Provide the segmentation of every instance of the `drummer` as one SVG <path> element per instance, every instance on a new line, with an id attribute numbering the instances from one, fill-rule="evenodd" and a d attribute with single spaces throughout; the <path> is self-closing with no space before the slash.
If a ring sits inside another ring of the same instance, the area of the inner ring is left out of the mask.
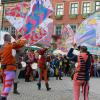
<path id="1" fill-rule="evenodd" d="M 38 69 L 37 64 L 37 62 L 39 54 L 37 51 L 34 51 L 34 53 L 33 57 L 34 55 L 33 59 L 34 57 L 33 62 L 31 66 L 33 70 L 33 74 L 34 80 L 35 81 L 38 75 L 37 67 Z"/>
<path id="2" fill-rule="evenodd" d="M 25 73 L 25 82 L 30 82 L 32 80 L 34 80 L 34 76 L 33 72 L 34 68 L 33 70 L 32 66 L 34 62 L 35 58 L 34 54 L 32 50 L 27 50 L 25 60 L 26 64 Z M 31 77 L 31 80 L 30 79 Z"/>
<path id="3" fill-rule="evenodd" d="M 31 82 L 30 77 L 33 76 L 31 64 L 30 66 L 30 62 L 26 62 L 25 75 L 25 82 L 30 82 L 30 80 Z"/>

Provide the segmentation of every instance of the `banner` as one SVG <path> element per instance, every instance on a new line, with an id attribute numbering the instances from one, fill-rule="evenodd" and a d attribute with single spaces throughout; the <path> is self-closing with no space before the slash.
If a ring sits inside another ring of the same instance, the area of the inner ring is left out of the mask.
<path id="1" fill-rule="evenodd" d="M 66 43 L 68 44 L 72 44 L 74 41 L 74 33 L 70 25 L 68 24 L 69 25 L 65 25 L 62 30 L 62 35 L 65 39 L 66 37 Z"/>
<path id="2" fill-rule="evenodd" d="M 64 25 L 64 27 L 63 27 L 61 32 L 62 38 L 62 43 L 58 43 L 58 49 L 62 50 L 64 52 L 68 52 L 68 51 L 72 46 L 73 41 L 74 43 L 74 33 L 70 25 L 68 24 L 69 25 Z"/>
<path id="3" fill-rule="evenodd" d="M 39 25 L 39 26 L 46 30 L 48 32 L 50 32 L 51 31 L 53 27 L 52 28 L 53 23 L 53 19 L 47 18 Z M 48 28 L 49 26 L 50 28 L 51 29 Z"/>
<path id="4" fill-rule="evenodd" d="M 53 10 L 53 8 L 51 3 L 50 0 L 42 0 L 43 2 L 43 6 L 51 10 L 52 12 Z"/>
<path id="5" fill-rule="evenodd" d="M 22 2 L 17 4 L 13 7 L 11 7 L 11 6 L 6 8 L 5 11 L 5 17 L 16 29 L 18 31 L 22 28 L 25 22 L 25 18 L 30 8 L 29 3 L 27 2 Z"/>
<path id="6" fill-rule="evenodd" d="M 90 16 L 82 22 L 77 30 L 76 34 L 75 35 L 76 43 L 79 45 L 81 45 L 85 43 L 86 44 L 93 46 L 99 45 L 100 44 L 99 40 L 100 42 L 100 37 L 99 39 L 100 35 L 99 37 L 100 33 L 100 28 L 99 30 L 100 24 L 100 11 L 95 12 L 93 15 Z"/>
<path id="7" fill-rule="evenodd" d="M 46 27 L 47 26 L 45 25 L 49 23 L 50 19 L 49 18 L 47 22 L 44 22 L 45 24 L 43 24 L 40 26 L 39 25 L 44 21 L 45 21 L 45 19 L 49 17 L 53 9 L 52 10 L 52 6 L 49 0 L 33 0 L 29 3 L 31 4 L 25 3 L 27 2 L 20 3 L 13 8 L 5 9 L 7 10 L 6 13 L 6 17 L 11 24 L 21 33 L 22 33 L 25 38 L 29 40 L 29 44 L 31 44 L 31 45 L 36 43 L 41 40 L 45 35 L 46 37 L 46 34 L 48 30 Z M 42 28 L 41 26 L 42 26 L 44 27 Z M 37 31 L 38 30 L 40 31 Z"/>
<path id="8" fill-rule="evenodd" d="M 50 45 L 52 37 L 53 30 L 52 26 L 53 28 L 53 23 L 52 23 L 48 25 L 48 30 L 47 35 L 38 43 L 40 43 L 47 47 L 51 45 L 51 43 Z"/>
<path id="9" fill-rule="evenodd" d="M 52 38 L 53 30 L 53 20 L 49 18 L 47 18 L 40 26 L 44 29 L 46 30 L 47 34 L 43 39 L 39 41 L 39 43 L 47 47 L 51 45 L 50 43 Z"/>
<path id="10" fill-rule="evenodd" d="M 38 27 L 38 29 L 37 27 L 35 31 L 32 31 L 32 33 L 29 39 L 29 44 L 32 45 L 36 44 L 38 42 L 44 37 L 48 34 L 47 33 L 43 28 Z"/>
<path id="11" fill-rule="evenodd" d="M 96 45 L 99 46 L 100 46 L 100 20 L 98 20 L 97 23 L 98 24 L 96 28 Z"/>
<path id="12" fill-rule="evenodd" d="M 47 8 L 46 9 L 43 5 L 43 3 L 45 3 L 40 0 L 36 0 L 38 1 L 34 4 L 35 3 L 31 4 L 31 8 L 29 12 L 27 18 L 26 16 L 25 22 L 26 22 L 22 29 L 20 31 L 24 33 L 25 37 L 28 38 L 30 34 L 34 33 L 31 31 L 36 30 L 34 29 L 40 25 L 38 24 L 41 24 L 46 18 L 50 16 L 51 12 L 51 10 Z"/>
<path id="13" fill-rule="evenodd" d="M 50 33 L 49 29 L 51 25 L 50 25 L 53 21 L 53 20 L 49 18 L 45 18 L 47 19 L 45 20 L 40 24 L 38 28 L 37 27 L 35 31 L 34 32 L 34 34 L 33 32 L 31 37 L 30 35 L 31 39 L 31 45 L 35 44 L 39 42 L 41 44 L 46 46 L 50 44 L 51 37 L 51 33 Z M 52 28 L 52 27 L 51 26 L 51 28 Z M 39 35 L 40 35 L 40 36 L 39 37 Z M 34 40 L 35 40 L 35 41 L 34 42 Z"/>

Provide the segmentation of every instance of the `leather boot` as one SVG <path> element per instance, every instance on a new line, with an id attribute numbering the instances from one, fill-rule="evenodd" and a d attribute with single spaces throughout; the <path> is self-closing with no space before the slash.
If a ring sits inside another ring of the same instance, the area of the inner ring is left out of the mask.
<path id="1" fill-rule="evenodd" d="M 52 89 L 50 88 L 48 83 L 44 84 L 46 85 L 47 92 L 48 91 Z"/>
<path id="2" fill-rule="evenodd" d="M 37 83 L 38 89 L 39 90 L 41 90 L 41 83 Z"/>
<path id="3" fill-rule="evenodd" d="M 20 94 L 17 90 L 17 83 L 14 83 L 14 88 L 13 93 L 19 95 Z"/>

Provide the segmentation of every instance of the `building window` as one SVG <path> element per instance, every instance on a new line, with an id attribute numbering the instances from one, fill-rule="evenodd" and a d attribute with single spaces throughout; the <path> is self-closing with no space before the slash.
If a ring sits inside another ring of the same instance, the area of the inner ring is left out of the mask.
<path id="1" fill-rule="evenodd" d="M 84 2 L 83 5 L 83 14 L 89 14 L 91 10 L 90 11 L 91 6 L 90 2 Z"/>
<path id="2" fill-rule="evenodd" d="M 62 25 L 56 25 L 56 30 L 55 28 L 56 32 L 56 35 L 61 35 L 61 33 Z"/>
<path id="3" fill-rule="evenodd" d="M 64 5 L 62 4 L 57 4 L 56 9 L 56 14 L 57 16 L 65 14 L 64 13 Z"/>
<path id="4" fill-rule="evenodd" d="M 77 26 L 77 25 L 72 24 L 70 25 L 74 33 L 76 32 Z"/>
<path id="5" fill-rule="evenodd" d="M 95 4 L 95 10 L 96 10 L 100 9 L 100 1 L 96 1 Z"/>
<path id="6" fill-rule="evenodd" d="M 11 27 L 11 34 L 15 34 L 16 30 L 15 31 L 15 27 Z"/>
<path id="7" fill-rule="evenodd" d="M 70 14 L 78 14 L 78 3 L 71 3 L 70 12 Z"/>
<path id="8" fill-rule="evenodd" d="M 4 30 L 5 31 L 9 32 L 9 27 L 5 27 L 3 28 Z"/>

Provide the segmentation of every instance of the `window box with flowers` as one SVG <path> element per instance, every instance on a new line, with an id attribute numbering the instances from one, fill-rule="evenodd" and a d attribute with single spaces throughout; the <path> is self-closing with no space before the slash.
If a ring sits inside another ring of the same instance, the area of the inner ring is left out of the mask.
<path id="1" fill-rule="evenodd" d="M 57 20 L 61 20 L 63 17 L 63 15 L 56 15 L 55 18 Z"/>
<path id="2" fill-rule="evenodd" d="M 90 16 L 90 14 L 88 13 L 84 13 L 86 14 L 82 14 L 82 16 L 84 19 Z"/>
<path id="3" fill-rule="evenodd" d="M 76 18 L 77 18 L 78 15 L 76 14 L 70 14 L 69 17 L 73 19 Z"/>

